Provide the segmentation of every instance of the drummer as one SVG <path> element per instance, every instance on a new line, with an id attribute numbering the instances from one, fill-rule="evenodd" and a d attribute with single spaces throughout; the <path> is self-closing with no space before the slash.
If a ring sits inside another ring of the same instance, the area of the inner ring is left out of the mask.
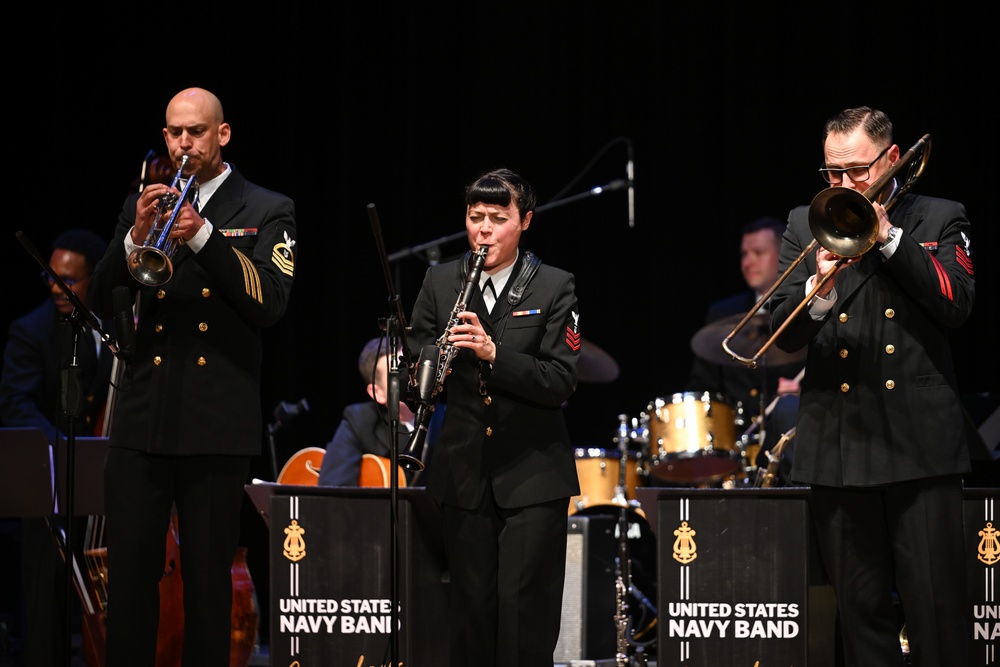
<path id="1" fill-rule="evenodd" d="M 696 352 L 688 381 L 691 390 L 722 393 L 738 412 L 742 425 L 736 434 L 741 437 L 750 431 L 748 441 L 761 444 L 749 450 L 757 453 L 756 459 L 748 464 L 767 468 L 768 460 L 764 452 L 772 450 L 782 435 L 795 426 L 798 406 L 799 374 L 804 366 L 804 358 L 789 359 L 788 355 L 777 350 L 767 352 L 754 369 L 732 360 L 696 354 L 700 346 L 692 345 Z M 750 311 L 760 298 L 777 280 L 780 247 L 786 223 L 773 215 L 752 220 L 743 227 L 740 251 L 740 267 L 747 289 L 739 293 L 710 303 L 707 310 L 705 325 L 736 319 Z M 794 439 L 790 439 L 783 448 L 778 474 L 778 485 L 786 483 L 791 466 Z M 713 341 L 709 349 L 723 353 L 722 341 L 733 327 L 720 327 L 718 345 Z M 768 307 L 765 303 L 758 312 L 762 322 L 769 322 Z M 769 328 L 754 343 L 766 341 L 770 334 Z M 756 423 L 760 414 L 768 415 L 762 424 Z M 762 425 L 765 437 L 762 444 L 758 438 Z"/>

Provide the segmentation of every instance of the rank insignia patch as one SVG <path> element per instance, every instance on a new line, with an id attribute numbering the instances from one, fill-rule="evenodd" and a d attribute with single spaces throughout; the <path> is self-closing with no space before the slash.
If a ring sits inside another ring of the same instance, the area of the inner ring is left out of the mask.
<path id="1" fill-rule="evenodd" d="M 294 257 L 292 249 L 296 242 L 295 240 L 290 238 L 287 232 L 284 233 L 285 243 L 280 243 L 275 245 L 272 251 L 272 262 L 284 273 L 290 277 L 294 275 Z"/>
<path id="2" fill-rule="evenodd" d="M 579 330 L 579 314 L 575 312 L 571 313 L 573 321 L 567 324 L 566 329 L 565 341 L 568 347 L 575 352 L 579 352 L 581 348 L 581 336 Z"/>

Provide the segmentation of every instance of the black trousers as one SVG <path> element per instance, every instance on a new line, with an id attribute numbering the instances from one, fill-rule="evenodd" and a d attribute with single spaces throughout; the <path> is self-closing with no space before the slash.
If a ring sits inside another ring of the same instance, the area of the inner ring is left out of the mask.
<path id="1" fill-rule="evenodd" d="M 554 651 L 559 637 L 566 559 L 568 498 L 522 508 L 504 509 L 497 506 L 488 492 L 476 510 L 463 510 L 448 506 L 442 507 L 451 585 L 451 612 L 452 626 L 450 666 L 455 667 L 552 667 Z"/>
<path id="2" fill-rule="evenodd" d="M 179 619 L 160 619 L 160 581 L 163 577 L 168 532 L 174 507 L 177 513 L 180 565 L 183 582 L 183 667 L 228 665 L 231 640 L 232 590 L 232 564 L 239 542 L 242 501 L 250 462 L 248 457 L 222 456 L 164 457 L 110 446 L 105 463 L 105 511 L 107 524 L 108 596 L 106 667 L 153 665 L 156 659 L 158 622 L 175 622 Z"/>
<path id="3" fill-rule="evenodd" d="M 962 481 L 958 475 L 910 481 L 876 488 L 839 488 L 812 486 L 809 504 L 816 528 L 820 553 L 837 597 L 846 667 L 883 667 L 903 664 L 899 638 L 899 623 L 893 599 L 894 590 L 899 596 L 909 640 L 911 664 L 915 667 L 933 667 L 968 664 L 969 603 L 965 559 Z"/>

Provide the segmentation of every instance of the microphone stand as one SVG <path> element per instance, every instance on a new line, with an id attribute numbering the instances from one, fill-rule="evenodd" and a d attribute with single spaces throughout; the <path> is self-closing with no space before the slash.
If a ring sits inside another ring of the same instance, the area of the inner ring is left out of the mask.
<path id="1" fill-rule="evenodd" d="M 398 646 L 397 618 L 399 609 L 398 590 L 398 554 L 397 550 L 399 467 L 397 463 L 399 448 L 399 425 L 400 421 L 399 406 L 402 393 L 401 387 L 404 378 L 409 387 L 409 376 L 408 367 L 411 357 L 409 346 L 406 336 L 407 320 L 392 279 L 382 237 L 380 224 L 374 203 L 370 203 L 366 207 L 379 254 L 391 304 L 391 314 L 381 325 L 389 337 L 389 366 L 387 376 L 387 407 L 389 419 L 390 445 L 390 494 L 391 516 L 390 539 L 390 580 L 392 607 L 390 622 L 390 658 L 388 664 L 397 666 Z M 402 350 L 398 356 L 395 350 Z"/>
<path id="2" fill-rule="evenodd" d="M 432 265 L 436 263 L 440 256 L 439 247 L 444 244 L 466 238 L 468 232 L 464 230 L 394 252 L 386 258 L 388 262 L 393 263 L 411 256 L 419 255 L 425 251 L 432 256 L 428 259 Z M 627 182 L 623 179 L 618 179 L 603 185 L 594 187 L 586 191 L 552 201 L 542 205 L 536 206 L 534 210 L 536 214 L 584 199 L 627 188 Z"/>
<path id="3" fill-rule="evenodd" d="M 275 435 L 283 426 L 303 412 L 309 410 L 309 406 L 306 399 L 302 398 L 295 404 L 291 404 L 281 401 L 274 409 L 272 413 L 274 421 L 268 424 L 266 428 L 273 475 L 273 479 L 277 480 L 279 473 L 277 462 Z"/>
<path id="4" fill-rule="evenodd" d="M 68 321 L 72 324 L 73 337 L 70 367 L 62 370 L 60 376 L 62 410 L 67 419 L 66 438 L 66 494 L 62 509 L 58 505 L 58 492 L 55 512 L 65 516 L 63 535 L 59 535 L 58 524 L 52 534 L 63 556 L 65 565 L 66 603 L 67 620 L 66 629 L 67 664 L 72 664 L 72 624 L 69 617 L 72 606 L 72 592 L 75 586 L 74 574 L 75 556 L 73 552 L 73 529 L 75 485 L 75 428 L 80 406 L 81 386 L 78 358 L 79 341 L 85 324 L 99 334 L 102 342 L 120 359 L 122 354 L 117 345 L 102 329 L 99 321 L 93 313 L 52 269 L 30 240 L 19 230 L 15 235 L 25 249 L 38 263 L 74 306 Z M 78 592 L 82 599 L 86 591 L 81 587 Z M 56 480 L 56 492 L 59 488 L 59 480 Z"/>

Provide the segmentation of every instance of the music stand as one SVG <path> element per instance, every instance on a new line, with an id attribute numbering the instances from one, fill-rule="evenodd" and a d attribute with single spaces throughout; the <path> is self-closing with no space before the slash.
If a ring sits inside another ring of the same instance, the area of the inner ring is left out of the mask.
<path id="1" fill-rule="evenodd" d="M 75 480 L 72 508 L 74 516 L 91 516 L 104 514 L 104 462 L 107 449 L 108 437 L 86 437 L 76 436 L 75 441 L 75 449 L 73 475 Z M 63 514 L 71 506 L 67 501 L 66 489 L 67 477 L 66 465 L 68 448 L 65 437 L 60 437 L 57 443 L 55 456 L 58 485 L 59 514 Z"/>
<path id="2" fill-rule="evenodd" d="M 0 428 L 0 517 L 49 517 L 53 512 L 53 488 L 52 469 L 49 444 L 43 431 L 38 428 L 12 428 Z"/>

